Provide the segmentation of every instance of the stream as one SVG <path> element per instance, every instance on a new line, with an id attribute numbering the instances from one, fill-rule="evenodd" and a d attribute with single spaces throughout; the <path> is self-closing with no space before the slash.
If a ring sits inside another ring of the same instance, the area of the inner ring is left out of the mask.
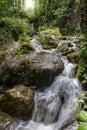
<path id="1" fill-rule="evenodd" d="M 64 69 L 62 73 L 58 76 L 55 77 L 54 80 L 49 88 L 45 88 L 44 90 L 40 92 L 36 91 L 35 94 L 34 103 L 35 101 L 35 106 L 31 120 L 30 119 L 27 123 L 22 121 L 14 128 L 11 126 L 9 130 L 76 130 L 78 125 L 77 123 L 73 125 L 68 127 L 66 126 L 71 124 L 75 117 L 78 112 L 78 104 L 77 102 L 79 94 L 83 91 L 79 82 L 75 77 L 74 79 L 74 70 L 76 66 L 76 64 L 73 64 L 68 61 L 66 56 L 62 56 L 60 53 L 60 56 L 64 63 Z M 35 49 L 36 53 L 43 51 L 50 53 L 55 53 L 56 55 L 56 51 L 58 47 L 55 49 L 48 50 L 44 50 L 41 45 L 41 44 L 36 41 L 35 37 L 34 36 L 31 40 L 31 43 Z M 75 44 L 72 39 L 72 47 L 75 48 Z M 58 41 L 61 43 L 58 45 L 62 44 L 62 41 Z M 66 128 L 67 127 L 67 129 L 63 129 Z"/>

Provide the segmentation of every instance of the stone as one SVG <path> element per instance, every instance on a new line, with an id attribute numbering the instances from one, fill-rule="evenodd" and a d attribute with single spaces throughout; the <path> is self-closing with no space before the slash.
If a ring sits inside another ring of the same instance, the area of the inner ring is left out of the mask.
<path id="1" fill-rule="evenodd" d="M 60 32 L 58 28 L 54 28 L 56 29 L 48 29 L 41 31 L 37 37 L 37 41 L 38 41 L 43 45 L 41 46 L 45 49 L 56 48 L 58 46 L 58 42 L 61 37 L 61 36 Z"/>
<path id="2" fill-rule="evenodd" d="M 5 113 L 0 110 L 0 130 L 3 130 L 13 123 L 17 122 L 16 121 L 16 119 L 15 119 L 7 114 L 8 113 Z"/>
<path id="3" fill-rule="evenodd" d="M 58 47 L 58 52 L 62 52 L 63 55 L 66 55 L 72 52 L 73 52 L 75 51 L 71 48 L 72 46 L 72 45 L 70 41 L 69 42 L 67 41 L 63 43 Z"/>
<path id="4" fill-rule="evenodd" d="M 40 88 L 43 87 L 49 86 L 52 82 L 55 76 L 59 75 L 63 70 L 64 69 L 64 65 L 63 62 L 60 57 L 56 54 L 44 53 L 39 54 L 41 53 L 38 54 L 33 56 L 33 54 L 29 55 L 25 55 L 25 56 L 19 59 L 15 59 L 17 58 L 7 61 L 6 61 L 2 64 L 0 66 L 0 85 L 8 86 L 8 87 L 19 84 L 23 84 L 28 86 L 35 85 Z"/>
<path id="5" fill-rule="evenodd" d="M 34 91 L 33 91 L 29 88 L 25 86 L 21 85 L 17 85 L 19 86 L 15 86 L 11 89 L 6 91 L 2 97 L 0 99 L 0 109 L 5 112 L 14 117 L 25 120 L 29 119 L 31 117 L 33 108 L 34 106 Z"/>

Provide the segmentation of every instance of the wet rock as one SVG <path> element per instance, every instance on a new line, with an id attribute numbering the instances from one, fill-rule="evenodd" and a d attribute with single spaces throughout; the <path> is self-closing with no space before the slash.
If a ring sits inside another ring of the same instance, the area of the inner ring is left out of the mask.
<path id="1" fill-rule="evenodd" d="M 16 58 L 9 61 L 7 61 L 0 65 L 0 85 L 9 86 L 11 86 L 19 84 L 23 84 L 28 86 L 33 85 L 37 85 L 39 87 L 49 86 L 53 80 L 53 78 L 57 75 L 58 75 L 63 71 L 64 67 L 64 66 L 63 62 L 59 56 L 55 54 L 43 53 L 42 54 L 38 54 L 33 56 L 33 54 L 32 53 L 30 57 L 30 55 L 26 55 L 26 56 L 19 59 L 16 59 Z"/>
<path id="2" fill-rule="evenodd" d="M 65 41 L 67 42 L 62 43 L 58 48 L 58 50 L 60 53 L 61 51 L 63 55 L 66 55 L 75 51 L 72 49 L 72 45 L 71 42 Z"/>
<path id="3" fill-rule="evenodd" d="M 13 123 L 17 122 L 15 121 L 17 120 L 7 114 L 1 111 L 0 112 L 0 130 L 5 130 L 5 128 L 6 128 Z"/>
<path id="4" fill-rule="evenodd" d="M 72 122 L 70 122 L 72 123 L 67 126 L 65 126 L 67 127 L 62 130 L 77 130 L 78 128 L 78 122 L 76 121 Z"/>
<path id="5" fill-rule="evenodd" d="M 68 36 L 63 36 L 62 35 L 61 40 L 72 41 L 72 37 Z"/>
<path id="6" fill-rule="evenodd" d="M 30 118 L 31 117 L 34 104 L 34 92 L 29 88 L 22 85 L 18 85 L 20 86 L 15 86 L 15 87 L 5 92 L 4 94 L 0 99 L 0 109 L 12 116 L 15 117 L 26 120 Z"/>

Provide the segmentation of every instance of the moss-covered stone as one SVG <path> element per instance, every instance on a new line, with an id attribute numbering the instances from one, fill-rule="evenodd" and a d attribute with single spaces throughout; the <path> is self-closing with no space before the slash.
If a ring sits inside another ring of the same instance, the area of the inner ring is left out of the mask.
<path id="1" fill-rule="evenodd" d="M 76 51 L 75 51 L 71 53 L 67 55 L 67 56 L 70 62 L 71 61 L 73 63 L 78 63 L 80 58 L 80 54 Z"/>
<path id="2" fill-rule="evenodd" d="M 58 40 L 60 39 L 61 35 L 58 28 L 54 28 L 56 29 L 48 29 L 40 32 L 40 33 L 37 37 L 37 39 L 42 45 L 44 49 L 56 48 L 58 44 Z"/>
<path id="3" fill-rule="evenodd" d="M 14 88 L 7 91 L 5 93 L 0 100 L 0 109 L 9 114 L 12 116 L 20 118 L 25 120 L 30 118 L 31 117 L 34 104 L 34 92 L 30 89 L 29 88 L 22 85 L 18 86 L 15 86 Z"/>

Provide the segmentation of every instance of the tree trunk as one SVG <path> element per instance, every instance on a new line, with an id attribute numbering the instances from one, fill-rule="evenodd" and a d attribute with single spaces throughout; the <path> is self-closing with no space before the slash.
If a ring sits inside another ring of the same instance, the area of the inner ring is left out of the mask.
<path id="1" fill-rule="evenodd" d="M 87 33 L 87 0 L 80 0 L 80 4 L 81 14 L 81 25 L 80 23 L 81 27 L 81 32 L 83 33 Z"/>

